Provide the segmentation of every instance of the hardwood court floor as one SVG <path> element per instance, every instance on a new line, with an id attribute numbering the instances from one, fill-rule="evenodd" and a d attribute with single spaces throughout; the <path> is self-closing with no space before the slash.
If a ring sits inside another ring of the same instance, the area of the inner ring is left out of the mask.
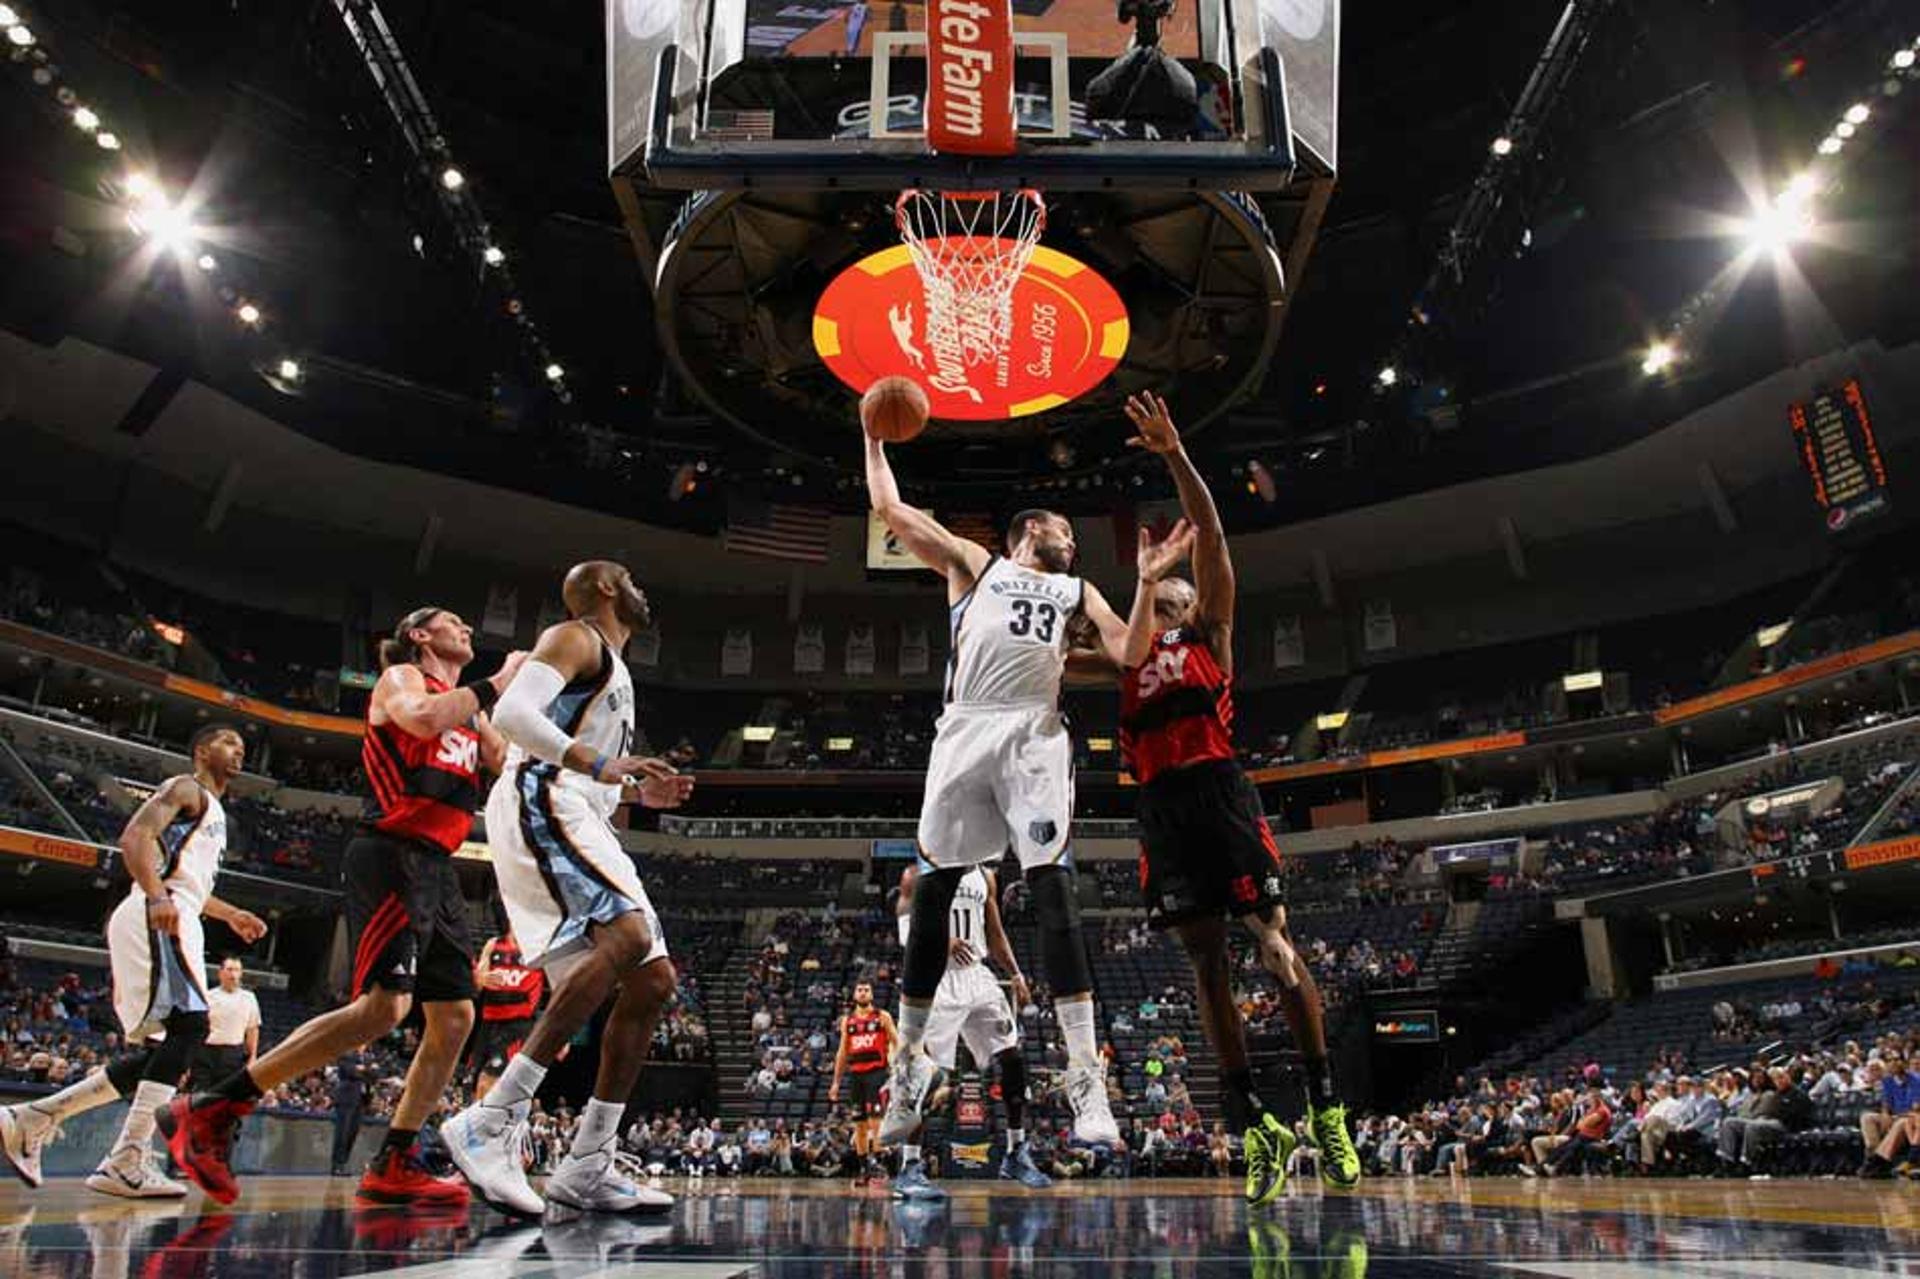
<path id="1" fill-rule="evenodd" d="M 729 1276 L 979 1276 L 1253 1276 L 1257 1279 L 1344 1279 L 1487 1275 L 1615 1279 L 1638 1275 L 1829 1279 L 1868 1274 L 1920 1274 L 1920 1186 L 1852 1181 L 1689 1182 L 1379 1180 L 1346 1195 L 1298 1185 L 1273 1207 L 1250 1215 L 1229 1184 L 1207 1180 L 1099 1181 L 1028 1193 L 1001 1182 L 959 1182 L 946 1205 L 897 1205 L 883 1189 L 851 1188 L 844 1181 L 669 1181 L 681 1201 L 667 1217 L 651 1219 L 581 1218 L 520 1226 L 481 1206 L 453 1215 L 353 1208 L 351 1181 L 319 1178 L 255 1178 L 231 1210 L 212 1209 L 196 1194 L 184 1203 L 127 1203 L 98 1196 L 73 1179 L 56 1179 L 39 1191 L 0 1187 L 0 1279 L 327 1279 L 358 1275 L 437 1279 L 724 1279 Z"/>

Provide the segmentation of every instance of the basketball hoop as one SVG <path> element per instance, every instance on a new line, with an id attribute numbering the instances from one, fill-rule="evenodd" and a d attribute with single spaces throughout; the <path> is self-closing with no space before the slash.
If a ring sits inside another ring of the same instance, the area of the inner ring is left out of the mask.
<path id="1" fill-rule="evenodd" d="M 1032 257 L 1046 223 L 1045 203 L 1037 190 L 970 192 L 944 192 L 910 188 L 902 191 L 896 203 L 896 224 L 924 288 L 925 338 L 940 369 L 962 369 L 1000 361 L 1011 342 L 1014 289 Z"/>

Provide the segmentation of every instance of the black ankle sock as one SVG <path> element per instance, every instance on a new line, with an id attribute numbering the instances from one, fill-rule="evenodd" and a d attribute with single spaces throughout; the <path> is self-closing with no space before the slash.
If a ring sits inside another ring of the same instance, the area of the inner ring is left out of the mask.
<path id="1" fill-rule="evenodd" d="M 248 1103 L 258 1100 L 263 1094 L 262 1090 L 254 1080 L 248 1070 L 243 1069 L 215 1085 L 211 1091 L 211 1095 L 236 1103 Z"/>
<path id="2" fill-rule="evenodd" d="M 410 1129 L 390 1128 L 383 1143 L 382 1150 L 391 1150 L 404 1154 L 412 1149 L 419 1135 L 419 1129 Z"/>
<path id="3" fill-rule="evenodd" d="M 1253 1076 L 1250 1067 L 1237 1070 L 1222 1071 L 1223 1103 L 1229 1125 L 1237 1129 L 1246 1129 L 1256 1122 L 1266 1108 L 1254 1089 Z"/>
<path id="4" fill-rule="evenodd" d="M 1330 1059 L 1309 1057 L 1304 1060 L 1308 1100 L 1311 1106 L 1317 1110 L 1338 1104 Z"/>

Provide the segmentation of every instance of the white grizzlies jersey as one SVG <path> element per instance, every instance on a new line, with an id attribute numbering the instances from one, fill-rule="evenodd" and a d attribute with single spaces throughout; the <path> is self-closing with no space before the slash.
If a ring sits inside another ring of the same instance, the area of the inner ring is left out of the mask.
<path id="1" fill-rule="evenodd" d="M 161 833 L 159 841 L 162 853 L 161 879 L 183 913 L 200 914 L 206 901 L 212 894 L 227 841 L 227 823 L 222 804 L 211 792 L 202 788 L 204 810 L 197 816 L 184 812 L 177 815 Z M 132 891 L 137 894 L 140 890 L 136 882 Z"/>
<path id="2" fill-rule="evenodd" d="M 1057 704 L 1067 648 L 1067 624 L 1082 607 L 1085 584 L 1075 576 L 1027 569 L 994 555 L 966 596 L 952 606 L 950 648 L 946 701 L 959 704 Z"/>
<path id="3" fill-rule="evenodd" d="M 950 909 L 949 938 L 966 941 L 978 958 L 986 955 L 985 935 L 987 880 L 982 870 L 976 867 L 967 872 L 959 882 Z M 901 945 L 906 946 L 910 932 L 910 912 L 896 917 Z M 932 869 L 923 863 L 921 869 L 923 874 Z M 949 958 L 948 973 L 955 971 Z"/>
<path id="4" fill-rule="evenodd" d="M 573 679 L 545 709 L 546 716 L 572 739 L 611 759 L 631 753 L 635 727 L 635 701 L 632 681 L 626 664 L 599 633 L 589 623 L 581 623 L 600 640 L 601 660 L 598 668 Z M 529 763 L 529 771 L 583 794 L 604 814 L 610 814 L 619 806 L 621 788 L 528 756 L 523 747 L 512 744 L 507 758 L 506 775 L 513 776 L 520 764 Z"/>

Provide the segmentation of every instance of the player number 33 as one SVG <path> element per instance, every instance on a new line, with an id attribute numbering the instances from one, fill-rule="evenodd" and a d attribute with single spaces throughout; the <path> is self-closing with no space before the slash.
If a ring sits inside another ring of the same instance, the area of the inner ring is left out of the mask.
<path id="1" fill-rule="evenodd" d="M 1010 601 L 1011 615 L 1008 620 L 1009 630 L 1013 635 L 1023 637 L 1031 633 L 1042 643 L 1052 643 L 1059 612 L 1054 605 L 1042 602 L 1038 604 L 1026 599 L 1015 599 Z"/>

